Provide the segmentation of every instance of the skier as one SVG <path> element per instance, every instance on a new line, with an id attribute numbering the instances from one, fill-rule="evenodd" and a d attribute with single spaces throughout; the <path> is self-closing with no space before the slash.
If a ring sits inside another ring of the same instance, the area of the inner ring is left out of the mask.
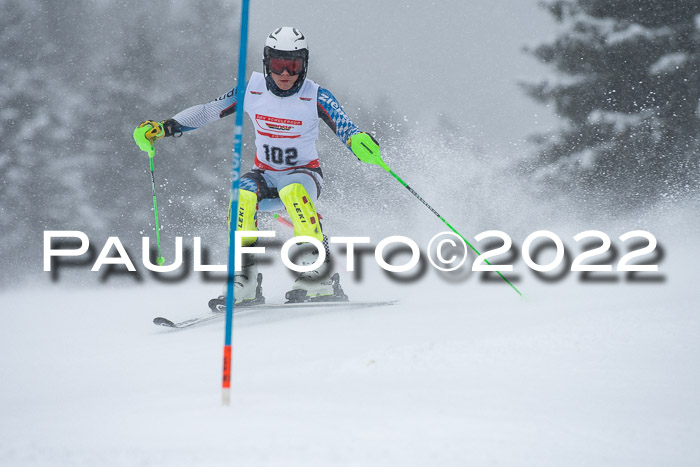
<path id="1" fill-rule="evenodd" d="M 247 84 L 243 109 L 251 118 L 255 132 L 255 167 L 240 179 L 239 206 L 236 229 L 244 231 L 257 231 L 257 212 L 286 209 L 294 228 L 294 236 L 310 236 L 322 242 L 326 253 L 326 261 L 313 271 L 300 273 L 286 297 L 290 301 L 327 301 L 348 300 L 340 287 L 338 274 L 332 274 L 327 237 L 323 232 L 315 204 L 321 192 L 323 178 L 315 144 L 318 137 L 319 120 L 323 120 L 344 144 L 363 162 L 376 164 L 380 157 L 380 149 L 375 139 L 352 123 L 332 93 L 307 78 L 309 51 L 305 36 L 297 28 L 281 27 L 270 33 L 265 42 L 263 54 L 263 73 L 253 72 Z M 236 87 L 209 103 L 188 108 L 161 122 L 148 120 L 140 124 L 134 134 L 137 141 L 148 140 L 151 144 L 163 137 L 177 136 L 237 112 Z M 253 253 L 243 256 L 241 270 L 234 273 L 234 303 L 241 305 L 265 302 L 261 292 L 261 279 Z M 319 258 L 319 253 L 312 243 L 299 243 L 296 254 L 302 265 L 313 265 Z M 225 296 L 209 301 L 213 310 L 225 307 Z M 257 237 L 242 238 L 242 246 L 253 246 L 257 241 Z M 230 230 L 231 202 L 228 215 Z"/>

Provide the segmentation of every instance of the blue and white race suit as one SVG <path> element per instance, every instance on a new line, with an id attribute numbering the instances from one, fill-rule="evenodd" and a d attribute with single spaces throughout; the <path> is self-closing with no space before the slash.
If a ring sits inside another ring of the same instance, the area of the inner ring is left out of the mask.
<path id="1" fill-rule="evenodd" d="M 283 205 L 276 193 L 290 183 L 302 183 L 315 202 L 319 195 L 323 181 L 316 148 L 320 121 L 323 120 L 348 148 L 348 139 L 360 131 L 343 110 L 331 92 L 321 87 L 310 79 L 306 79 L 298 92 L 288 97 L 279 97 L 268 90 L 263 73 L 253 72 L 247 84 L 244 102 L 244 110 L 251 119 L 255 132 L 255 168 L 241 178 L 241 189 L 257 192 L 261 210 L 283 210 Z M 233 113 L 237 110 L 236 87 L 212 101 L 185 109 L 172 117 L 180 126 L 178 130 L 184 132 L 194 130 Z"/>

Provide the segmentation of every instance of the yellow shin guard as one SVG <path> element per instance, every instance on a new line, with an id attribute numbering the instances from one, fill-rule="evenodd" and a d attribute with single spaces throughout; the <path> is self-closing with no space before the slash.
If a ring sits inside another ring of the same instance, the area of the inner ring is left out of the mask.
<path id="1" fill-rule="evenodd" d="M 284 204 L 293 224 L 295 236 L 309 236 L 315 238 L 320 241 L 323 241 L 323 235 L 316 210 L 310 196 L 302 184 L 296 183 L 287 186 L 279 191 L 280 198 Z"/>
<path id="2" fill-rule="evenodd" d="M 239 190 L 239 206 L 237 224 L 236 230 L 241 231 L 257 231 L 257 228 L 255 216 L 257 211 L 257 194 L 247 190 Z M 241 246 L 249 246 L 257 240 L 257 237 L 243 237 L 241 240 Z M 231 218 L 232 200 L 230 200 L 228 215 L 228 227 L 230 233 L 231 223 Z"/>

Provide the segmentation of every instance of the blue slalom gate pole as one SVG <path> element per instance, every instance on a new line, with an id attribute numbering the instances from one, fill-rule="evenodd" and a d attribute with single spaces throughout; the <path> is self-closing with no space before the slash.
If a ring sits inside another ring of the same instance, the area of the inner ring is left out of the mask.
<path id="1" fill-rule="evenodd" d="M 235 236 L 238 214 L 241 159 L 243 128 L 243 107 L 246 85 L 246 66 L 248 31 L 249 0 L 243 0 L 241 16 L 239 54 L 236 99 L 236 115 L 234 135 L 231 198 L 231 208 L 229 234 L 229 249 L 227 273 L 226 316 L 222 387 L 222 401 L 224 405 L 230 405 L 230 392 L 232 353 L 232 343 L 234 298 L 233 281 L 235 270 L 236 245 Z"/>

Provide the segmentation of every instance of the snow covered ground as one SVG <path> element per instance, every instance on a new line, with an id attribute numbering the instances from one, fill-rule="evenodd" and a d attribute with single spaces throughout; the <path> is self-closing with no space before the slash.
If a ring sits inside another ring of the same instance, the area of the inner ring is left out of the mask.
<path id="1" fill-rule="evenodd" d="M 177 285 L 106 286 L 87 288 L 64 282 L 52 285 L 46 278 L 38 286 L 1 294 L 3 324 L 0 328 L 0 466 L 308 466 L 312 465 L 639 466 L 691 466 L 700 465 L 699 318 L 695 274 L 699 253 L 687 234 L 655 232 L 667 252 L 660 269 L 666 281 L 639 285 L 626 282 L 583 284 L 572 274 L 561 282 L 545 283 L 517 263 L 526 300 L 521 300 L 506 284 L 482 284 L 472 277 L 462 282 L 448 283 L 432 269 L 416 283 L 398 284 L 375 268 L 367 268 L 362 283 L 345 274 L 345 290 L 353 299 L 401 299 L 396 306 L 356 310 L 248 313 L 235 319 L 232 407 L 221 407 L 220 390 L 223 320 L 182 331 L 156 327 L 150 321 L 159 314 L 182 320 L 199 311 L 219 287 L 193 279 Z M 286 278 L 267 270 L 265 286 L 269 302 L 281 299 Z"/>

